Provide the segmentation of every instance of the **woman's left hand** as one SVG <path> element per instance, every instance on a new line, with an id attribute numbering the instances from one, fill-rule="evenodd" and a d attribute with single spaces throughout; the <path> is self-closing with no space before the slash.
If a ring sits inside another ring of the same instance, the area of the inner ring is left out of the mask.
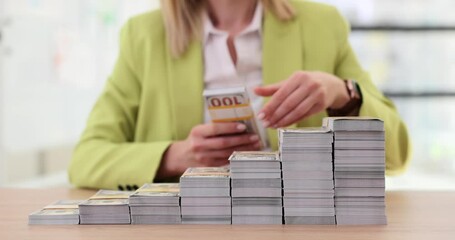
<path id="1" fill-rule="evenodd" d="M 260 96 L 267 97 L 272 97 L 269 101 L 258 114 L 258 118 L 263 121 L 265 127 L 279 128 L 288 126 L 319 112 L 324 111 L 329 108 L 334 109 L 342 108 L 349 100 L 349 95 L 343 80 L 331 74 L 320 72 L 312 72 L 300 71 L 295 73 L 288 79 L 279 83 L 256 88 L 255 93 Z"/>

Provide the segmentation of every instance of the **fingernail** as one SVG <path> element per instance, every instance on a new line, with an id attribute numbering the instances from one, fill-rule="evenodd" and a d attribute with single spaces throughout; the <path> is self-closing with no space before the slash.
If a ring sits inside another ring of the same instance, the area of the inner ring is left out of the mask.
<path id="1" fill-rule="evenodd" d="M 265 114 L 263 113 L 259 113 L 257 116 L 259 120 L 263 120 L 265 118 Z"/>
<path id="2" fill-rule="evenodd" d="M 272 127 L 276 129 L 278 128 L 278 125 L 276 124 Z"/>
<path id="3" fill-rule="evenodd" d="M 266 121 L 264 121 L 263 124 L 264 127 L 267 128 L 270 126 L 270 122 Z"/>
<path id="4" fill-rule="evenodd" d="M 255 135 L 254 135 L 250 137 L 250 141 L 253 142 L 255 142 L 259 140 L 259 136 Z"/>
<path id="5" fill-rule="evenodd" d="M 238 130 L 242 131 L 246 130 L 246 125 L 242 124 L 238 124 L 237 127 Z"/>

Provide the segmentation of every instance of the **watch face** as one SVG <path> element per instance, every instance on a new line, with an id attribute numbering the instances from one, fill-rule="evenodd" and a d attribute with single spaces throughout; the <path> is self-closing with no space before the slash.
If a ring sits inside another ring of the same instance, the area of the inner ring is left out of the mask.
<path id="1" fill-rule="evenodd" d="M 362 94 L 359 86 L 356 82 L 355 88 L 357 93 L 358 98 L 361 99 L 362 99 Z"/>
<path id="2" fill-rule="evenodd" d="M 361 99 L 361 94 L 360 89 L 356 81 L 352 80 L 348 80 L 349 84 L 348 82 L 348 85 L 351 85 L 347 87 L 350 88 L 351 93 L 350 91 L 351 98 L 357 99 Z"/>

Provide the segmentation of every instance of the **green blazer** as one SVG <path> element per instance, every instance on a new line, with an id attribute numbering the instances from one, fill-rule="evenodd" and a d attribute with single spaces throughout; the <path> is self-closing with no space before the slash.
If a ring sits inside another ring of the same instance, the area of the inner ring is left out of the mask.
<path id="1" fill-rule="evenodd" d="M 120 51 L 116 65 L 91 113 L 85 130 L 75 150 L 69 168 L 70 182 L 79 187 L 114 189 L 128 185 L 133 186 L 153 181 L 163 154 L 172 142 L 185 139 L 193 126 L 203 123 L 204 104 L 202 94 L 204 86 L 202 45 L 200 41 L 193 41 L 185 55 L 178 59 L 171 57 L 165 32 L 161 11 L 157 10 L 130 19 L 122 29 Z M 334 7 L 317 3 L 301 1 L 293 1 L 297 16 L 293 21 L 285 22 L 280 21 L 270 12 L 265 12 L 263 26 L 263 84 L 271 84 L 286 79 L 297 70 L 320 71 L 334 74 L 344 79 L 356 79 L 361 89 L 364 100 L 359 115 L 377 117 L 385 120 L 386 136 L 386 168 L 389 175 L 403 170 L 410 156 L 409 141 L 407 131 L 392 102 L 381 94 L 371 81 L 367 73 L 363 71 L 348 41 L 350 26 Z M 293 125 L 298 127 L 321 126 L 323 118 L 328 115 L 325 111 Z M 268 134 L 273 149 L 277 149 L 277 132 L 269 129 Z"/>

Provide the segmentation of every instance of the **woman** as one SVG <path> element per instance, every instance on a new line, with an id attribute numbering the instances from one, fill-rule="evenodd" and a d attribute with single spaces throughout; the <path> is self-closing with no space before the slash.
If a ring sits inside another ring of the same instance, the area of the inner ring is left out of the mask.
<path id="1" fill-rule="evenodd" d="M 348 42 L 349 25 L 333 7 L 311 2 L 280 0 L 161 0 L 162 9 L 133 18 L 124 27 L 121 34 L 121 47 L 117 63 L 103 93 L 94 107 L 83 135 L 75 151 L 69 172 L 71 182 L 80 187 L 134 189 L 146 182 L 165 181 L 179 177 L 188 166 L 224 166 L 233 150 L 260 150 L 259 136 L 244 134 L 245 126 L 233 123 L 211 124 L 204 116 L 204 105 L 202 95 L 203 89 L 245 84 L 252 93 L 253 103 L 262 101 L 260 97 L 267 97 L 267 103 L 255 107 L 259 118 L 262 122 L 272 149 L 277 148 L 276 128 L 288 126 L 298 127 L 321 126 L 322 118 L 331 115 L 371 116 L 385 119 L 387 153 L 386 160 L 387 173 L 392 174 L 402 171 L 409 157 L 407 130 L 392 103 L 377 90 L 359 64 Z"/>

